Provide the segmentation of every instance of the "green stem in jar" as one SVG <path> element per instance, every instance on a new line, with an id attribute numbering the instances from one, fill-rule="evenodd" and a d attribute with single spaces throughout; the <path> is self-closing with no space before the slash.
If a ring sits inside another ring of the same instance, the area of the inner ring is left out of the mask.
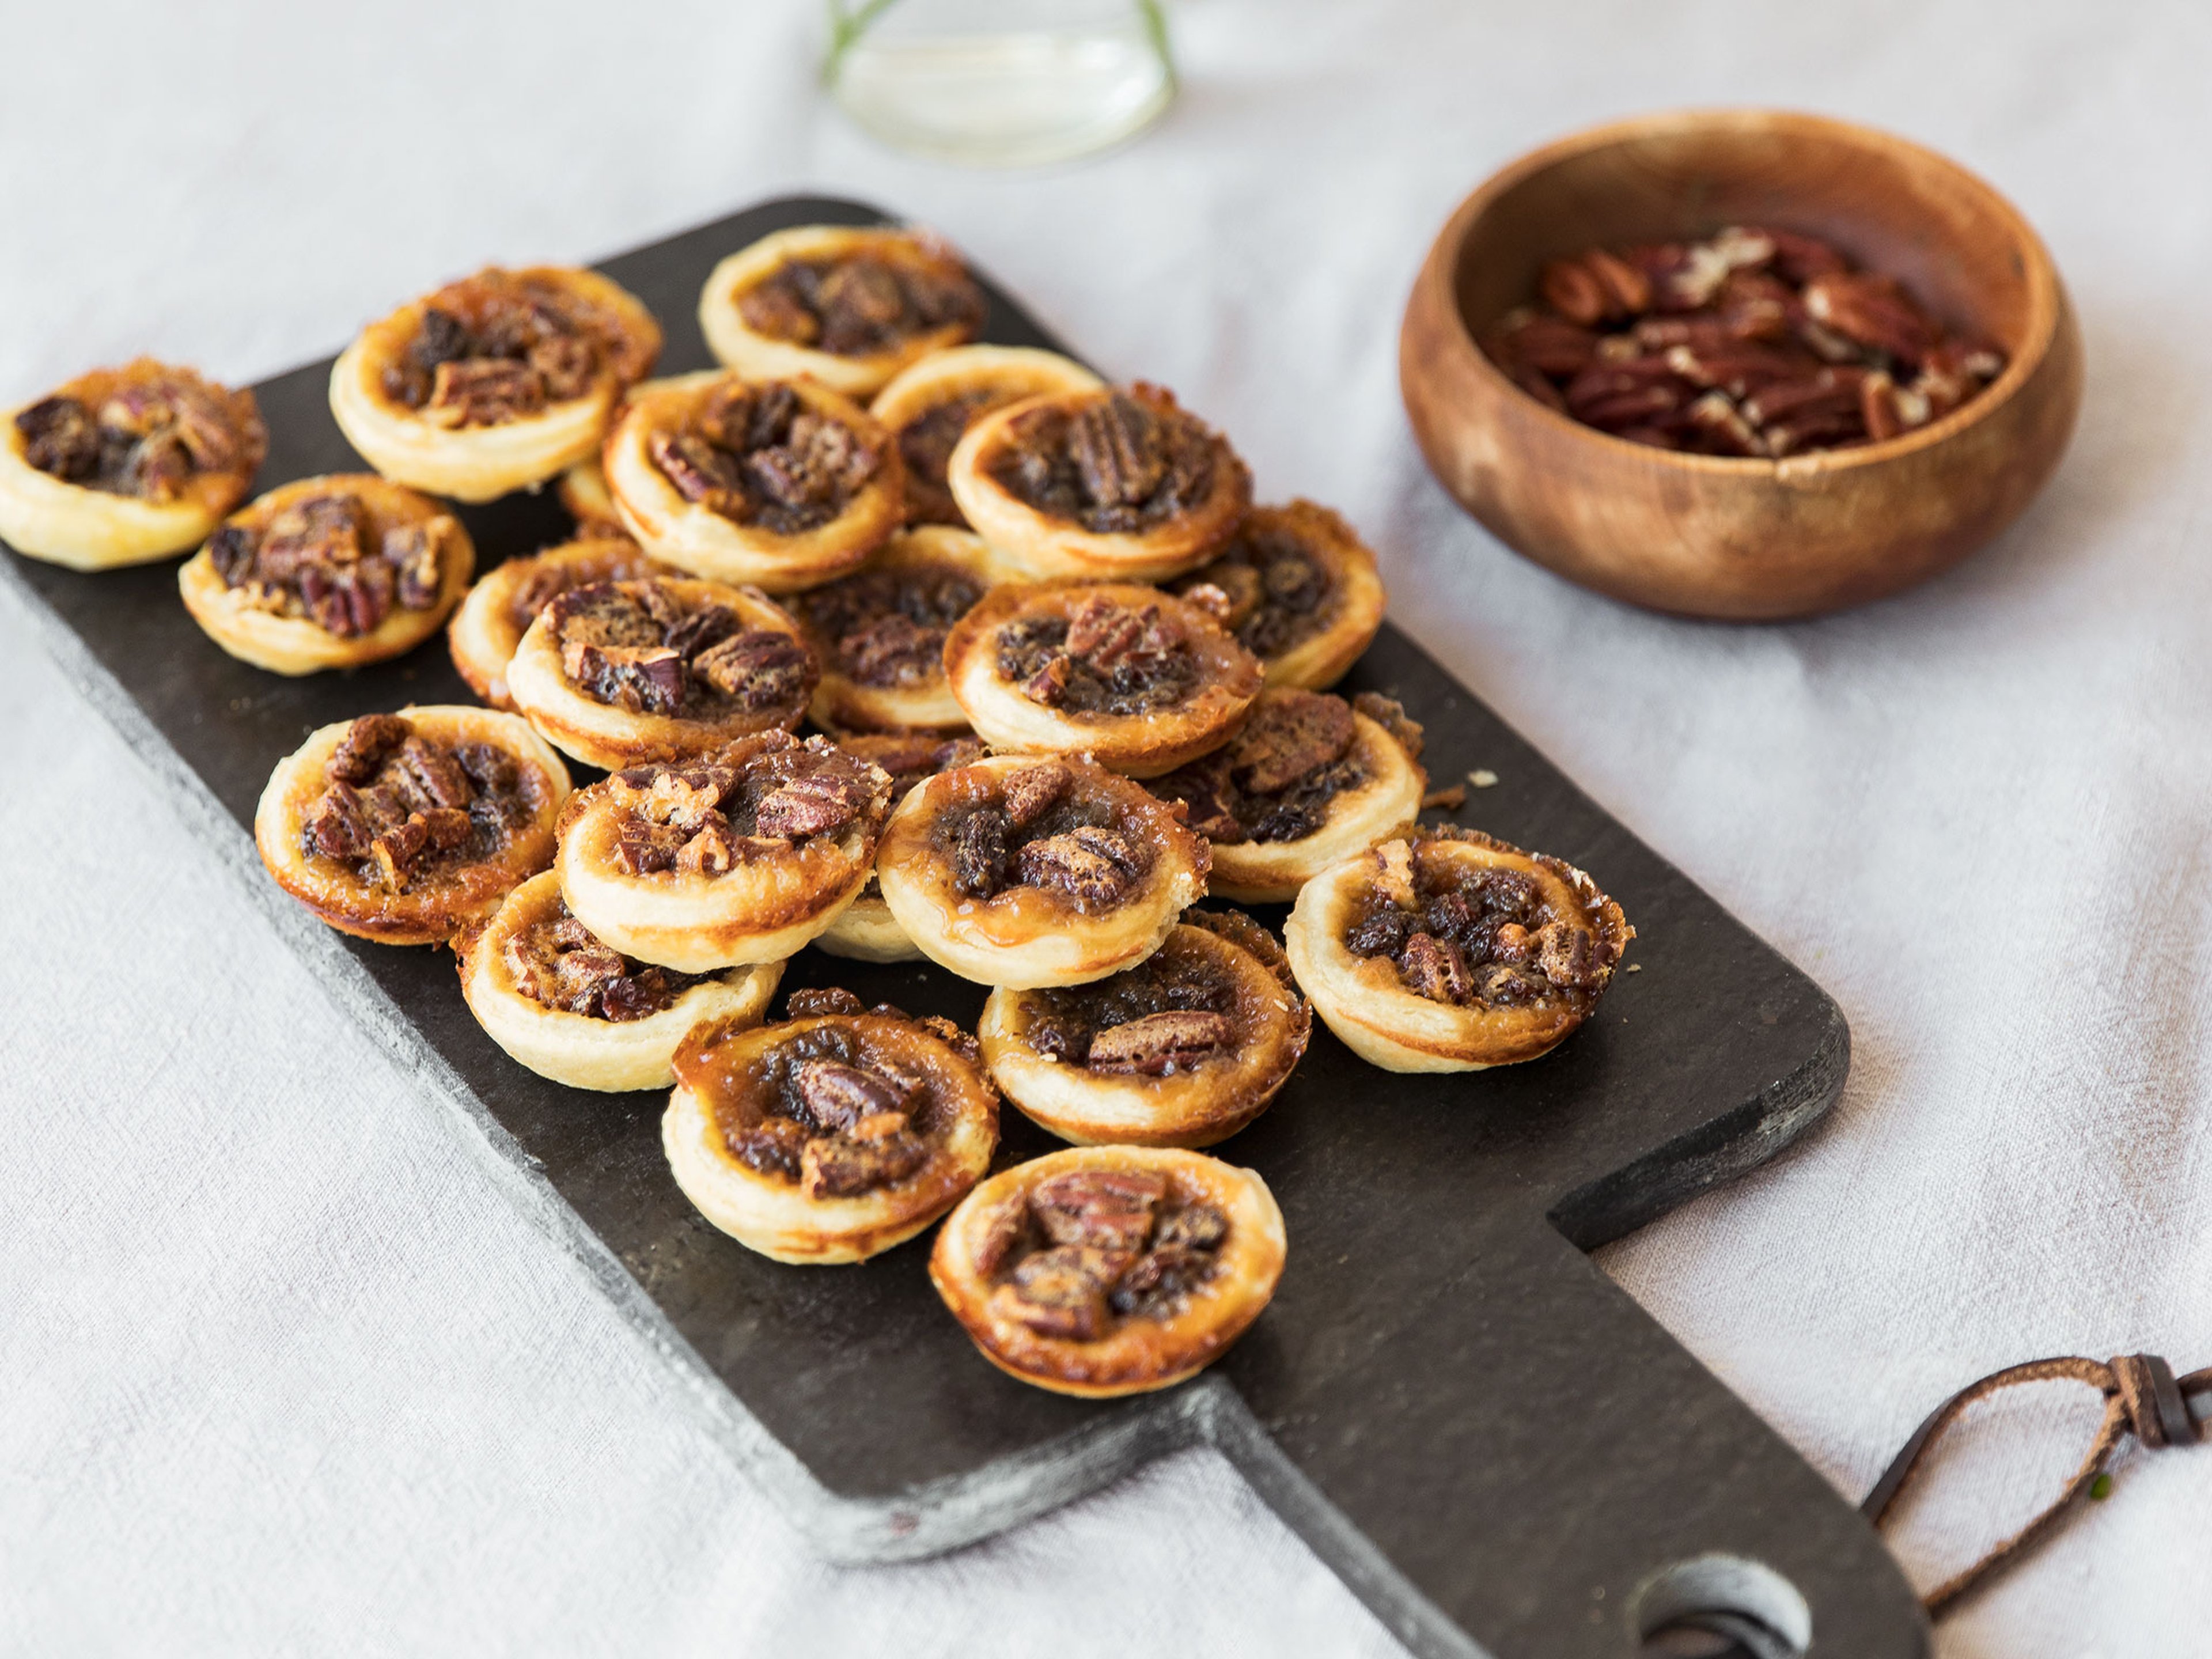
<path id="1" fill-rule="evenodd" d="M 830 34 L 821 71 L 823 85 L 834 87 L 848 55 L 867 30 L 896 0 L 861 0 L 858 6 L 848 4 L 848 0 L 828 0 Z"/>

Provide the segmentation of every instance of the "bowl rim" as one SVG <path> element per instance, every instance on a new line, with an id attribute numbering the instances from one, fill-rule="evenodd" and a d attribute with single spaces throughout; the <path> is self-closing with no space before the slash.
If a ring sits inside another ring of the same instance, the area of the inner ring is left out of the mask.
<path id="1" fill-rule="evenodd" d="M 1649 464 L 1742 478 L 1768 477 L 1795 483 L 1887 464 L 1933 447 L 1995 414 L 2015 397 L 2050 356 L 2065 305 L 2063 284 L 2041 237 L 2011 201 L 1980 174 L 1926 145 L 1882 129 L 1808 111 L 1758 106 L 1690 106 L 1653 112 L 1586 126 L 1523 153 L 1494 171 L 1460 203 L 1434 239 L 1415 283 L 1449 320 L 1451 342 L 1474 362 L 1474 373 L 1566 431 L 1637 454 Z M 1701 129 L 1771 130 L 1792 127 L 1865 149 L 1908 151 L 1981 195 L 2011 234 L 2023 257 L 2027 314 L 2024 341 L 1995 382 L 1944 416 L 1891 439 L 1781 458 L 1714 456 L 1664 449 L 1619 437 L 1549 407 L 1519 386 L 1483 351 L 1458 303 L 1456 277 L 1462 250 L 1474 225 L 1505 191 L 1571 159 L 1637 139 Z"/>

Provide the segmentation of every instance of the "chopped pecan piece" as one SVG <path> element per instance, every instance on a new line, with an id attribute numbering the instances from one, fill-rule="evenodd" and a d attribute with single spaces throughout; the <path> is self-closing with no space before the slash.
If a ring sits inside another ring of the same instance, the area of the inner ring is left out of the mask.
<path id="1" fill-rule="evenodd" d="M 1473 984 L 1464 957 L 1456 945 L 1440 941 L 1427 933 L 1417 933 L 1409 939 L 1398 957 L 1399 971 L 1408 989 L 1431 1000 L 1455 1003 L 1468 1000 Z"/>
<path id="2" fill-rule="evenodd" d="M 1255 793 L 1273 793 L 1284 790 L 1343 757 L 1355 735 L 1352 709 L 1341 698 L 1310 691 L 1286 690 L 1261 700 L 1230 748 L 1231 775 L 1241 787 Z"/>
<path id="3" fill-rule="evenodd" d="M 791 992 L 787 1001 L 787 1014 L 789 1018 L 797 1019 L 834 1015 L 856 1015 L 866 1012 L 865 1005 L 851 991 L 840 988 L 803 988 Z"/>
<path id="4" fill-rule="evenodd" d="M 1010 854 L 1006 839 L 1008 827 L 1006 815 L 996 807 L 980 806 L 961 821 L 951 842 L 951 860 L 955 886 L 961 892 L 972 897 L 988 897 L 999 891 L 1004 884 Z"/>
<path id="5" fill-rule="evenodd" d="M 326 775 L 335 781 L 359 786 L 371 781 L 387 756 L 410 738 L 412 730 L 403 718 L 388 714 L 369 714 L 352 720 L 326 767 Z"/>
<path id="6" fill-rule="evenodd" d="M 779 836 L 794 840 L 840 830 L 858 817 L 866 804 L 866 785 L 863 777 L 826 771 L 797 776 L 773 791 L 762 800 L 757 811 L 757 832 L 763 836 Z"/>
<path id="7" fill-rule="evenodd" d="M 1088 827 L 1028 842 L 1021 848 L 1014 860 L 1018 878 L 1024 884 L 1060 891 L 1083 903 L 1111 904 L 1127 891 L 1137 862 L 1126 841 L 1111 831 Z"/>
<path id="8" fill-rule="evenodd" d="M 1006 775 L 1000 799 L 1008 823 L 1018 829 L 1032 823 L 1064 798 L 1073 782 L 1073 775 L 1065 764 L 1055 761 L 1046 761 Z"/>
<path id="9" fill-rule="evenodd" d="M 862 1121 L 850 1136 L 816 1137 L 805 1142 L 800 1186 L 809 1197 L 853 1197 L 906 1178 L 929 1161 L 928 1146 L 907 1128 L 904 1115 L 889 1113 Z"/>
<path id="10" fill-rule="evenodd" d="M 749 710 L 759 710 L 804 701 L 818 675 L 812 656 L 802 642 L 785 632 L 763 629 L 734 634 L 700 653 L 692 665 L 700 678 L 719 692 Z"/>
<path id="11" fill-rule="evenodd" d="M 1218 1054 L 1235 1040 L 1235 1025 L 1226 1017 L 1212 1012 L 1168 1011 L 1148 1015 L 1097 1032 L 1091 1041 L 1086 1064 L 1095 1071 L 1128 1072 L 1156 1076 L 1189 1068 Z"/>
<path id="12" fill-rule="evenodd" d="M 874 1071 L 830 1060 L 810 1059 L 799 1061 L 792 1069 L 792 1083 L 813 1124 L 821 1131 L 850 1132 L 864 1119 L 879 1114 L 902 1111 L 908 1091 Z"/>
<path id="13" fill-rule="evenodd" d="M 626 875 L 639 876 L 672 870 L 693 833 L 670 824 L 656 823 L 642 818 L 625 819 L 618 831 L 615 860 Z"/>
<path id="14" fill-rule="evenodd" d="M 1030 1194 L 1030 1208 L 1045 1237 L 1055 1245 L 1088 1246 L 1127 1252 L 1140 1251 L 1151 1233 L 1155 1212 L 1167 1192 L 1165 1177 L 1148 1171 L 1078 1170 L 1042 1181 Z"/>
<path id="15" fill-rule="evenodd" d="M 726 1139 L 733 1157 L 760 1173 L 796 1180 L 801 1177 L 804 1157 L 810 1136 L 805 1127 L 791 1118 L 771 1115 L 752 1127 L 727 1133 Z"/>
<path id="16" fill-rule="evenodd" d="M 1106 1297 L 1109 1291 L 1133 1260 L 1130 1252 L 1064 1245 L 1040 1251 L 1021 1260 L 1006 1287 L 1014 1316 L 1042 1335 L 1090 1341 L 1103 1333 L 1109 1317 Z"/>

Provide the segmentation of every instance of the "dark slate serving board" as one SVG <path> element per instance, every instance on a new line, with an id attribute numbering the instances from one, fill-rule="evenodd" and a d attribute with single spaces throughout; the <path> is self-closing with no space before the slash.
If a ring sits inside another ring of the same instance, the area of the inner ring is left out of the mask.
<path id="1" fill-rule="evenodd" d="M 1290 1261 L 1275 1304 L 1223 1363 L 1182 1388 L 1120 1403 L 1075 1402 L 1019 1385 L 983 1362 L 938 1303 L 924 1273 L 927 1237 L 858 1268 L 784 1267 L 749 1253 L 703 1223 L 669 1178 L 659 1143 L 659 1097 L 586 1095 L 544 1082 L 504 1057 L 468 1015 L 447 953 L 349 941 L 307 920 L 261 872 L 247 827 L 271 765 L 319 724 L 407 702 L 469 701 L 439 641 L 375 670 L 288 681 L 231 660 L 198 632 L 177 599 L 173 562 L 89 577 L 9 555 L 3 565 L 78 685 L 111 717 L 338 998 L 457 1121 L 510 1195 L 697 1388 L 737 1458 L 830 1557 L 851 1561 L 915 1558 L 959 1547 L 1066 1502 L 1175 1447 L 1214 1443 L 1401 1638 L 1420 1653 L 1619 1656 L 1662 1604 L 1745 1602 L 1787 1628 L 1790 1594 L 1748 1560 L 1795 1585 L 1821 1655 L 1918 1656 L 1926 1629 L 1907 1586 L 1858 1513 L 1601 1273 L 1585 1253 L 1776 1154 L 1829 1109 L 1846 1073 L 1849 1033 L 1831 999 L 1589 799 L 1402 635 L 1388 627 L 1346 687 L 1389 690 L 1427 724 L 1435 778 L 1495 770 L 1458 819 L 1586 866 L 1622 903 L 1641 935 L 1595 1020 L 1540 1063 L 1466 1077 L 1398 1077 L 1364 1066 L 1324 1032 L 1274 1109 L 1218 1152 L 1265 1174 L 1287 1217 Z M 853 203 L 788 198 L 607 262 L 667 327 L 665 372 L 708 366 L 693 307 L 713 262 L 775 228 L 882 216 Z M 360 465 L 327 413 L 325 362 L 258 387 L 273 441 L 259 486 Z M 932 968 L 863 968 L 804 951 L 785 984 L 829 984 L 973 1024 L 985 993 Z M 462 510 L 485 565 L 566 536 L 550 492 Z M 1006 295 L 994 293 L 988 339 L 1055 345 Z M 1055 1144 L 1009 1109 L 1002 1158 L 1030 1158 Z"/>

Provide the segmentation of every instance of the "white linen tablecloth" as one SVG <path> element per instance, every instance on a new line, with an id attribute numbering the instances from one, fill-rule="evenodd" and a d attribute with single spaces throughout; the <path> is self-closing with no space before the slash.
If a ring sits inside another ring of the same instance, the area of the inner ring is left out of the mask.
<path id="1" fill-rule="evenodd" d="M 144 349 L 245 382 L 331 349 L 389 304 L 486 260 L 595 258 L 796 186 L 865 195 L 939 226 L 1111 372 L 1159 379 L 1235 435 L 1268 500 L 1301 492 L 1340 506 L 1381 549 L 1398 619 L 1604 803 L 1839 997 L 1855 1031 L 1855 1073 L 1834 1117 L 1798 1152 L 1604 1253 L 1607 1268 L 1853 1498 L 1928 1406 L 1986 1369 L 2048 1352 L 2163 1352 L 2184 1367 L 2212 1362 L 2212 887 L 2203 817 L 2212 793 L 2212 428 L 2209 430 L 2212 13 L 2175 5 L 1448 3 L 1196 0 L 1176 7 L 1188 89 L 1162 128 L 1118 155 L 1044 173 L 963 173 L 884 153 L 817 94 L 817 6 L 68 7 L 0 4 L 0 404 Z M 0 1177 L 0 1651 L 10 1653 L 1389 1654 L 1396 1644 L 1212 1453 L 1187 1454 L 1012 1535 L 929 1565 L 842 1571 L 819 1564 L 715 1447 L 695 1400 L 501 1197 L 481 1163 L 345 1019 L 0 603 L 0 947 L 7 1140 Z M 1902 599 L 1808 626 L 1739 629 L 1657 619 L 1579 592 L 1512 556 L 1455 511 L 1422 470 L 1395 389 L 1398 310 L 1429 236 L 1464 191 L 1507 156 L 1592 119 L 1667 105 L 1757 101 L 1823 109 L 1905 131 L 1984 172 L 2039 224 L 2070 282 L 2088 340 L 2089 392 L 2073 453 L 2025 520 L 1963 569 Z M 2115 1495 L 1942 1630 L 1946 1659 L 2212 1654 L 2212 1450 L 2131 1458 Z M 1970 1550 L 1969 1517 L 2025 1498 L 1998 1459 L 1976 1459 L 1918 1526 L 1922 1566 Z"/>

